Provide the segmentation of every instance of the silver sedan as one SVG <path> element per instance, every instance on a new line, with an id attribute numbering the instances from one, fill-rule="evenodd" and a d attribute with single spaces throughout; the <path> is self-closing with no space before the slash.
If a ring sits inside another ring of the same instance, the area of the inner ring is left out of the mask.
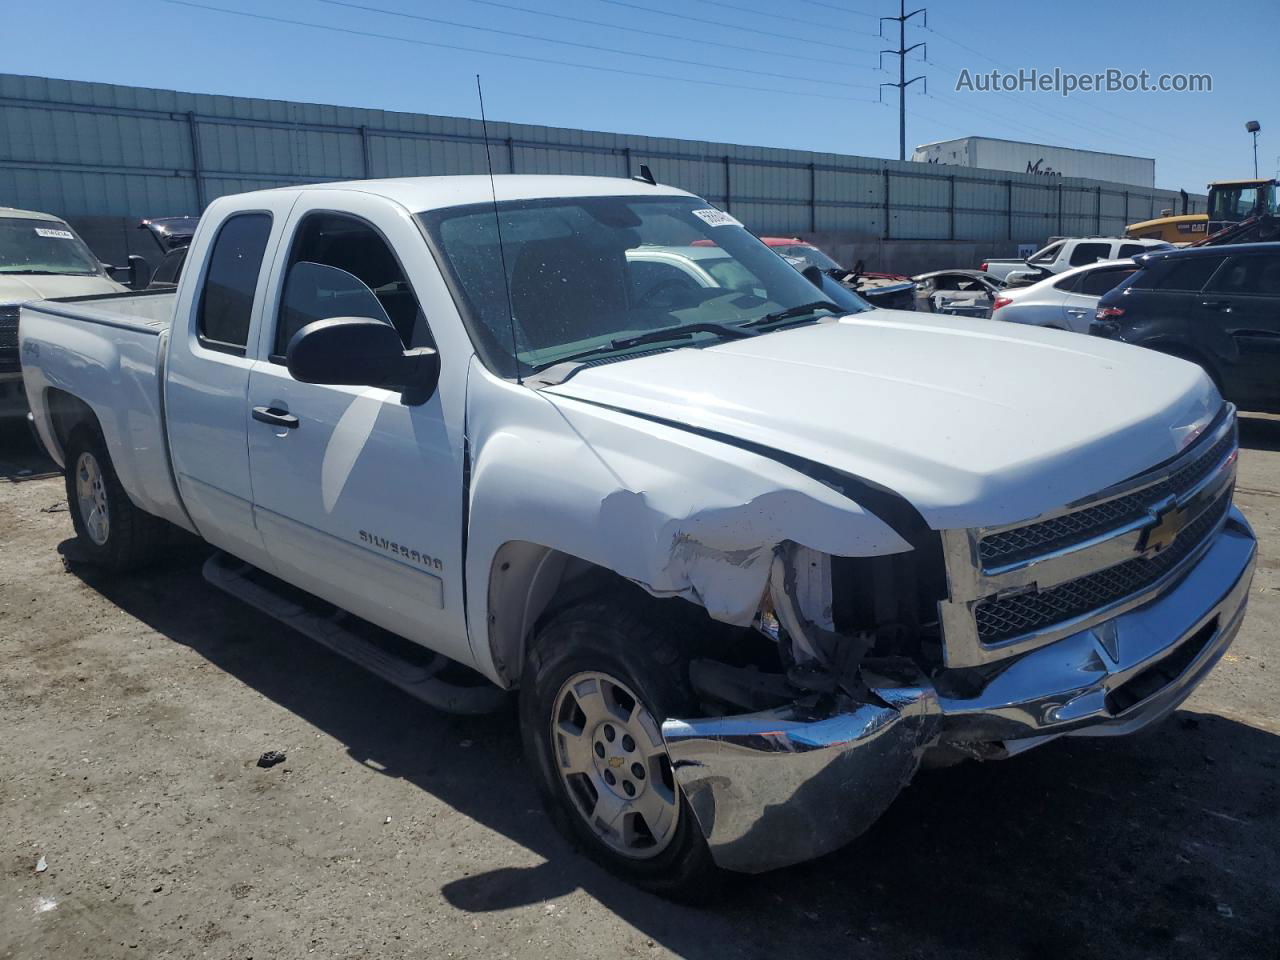
<path id="1" fill-rule="evenodd" d="M 1095 315 L 1099 299 L 1139 269 L 1133 259 L 1093 262 L 1050 277 L 1029 286 L 1003 289 L 995 301 L 991 315 L 994 319 L 1086 333 Z"/>

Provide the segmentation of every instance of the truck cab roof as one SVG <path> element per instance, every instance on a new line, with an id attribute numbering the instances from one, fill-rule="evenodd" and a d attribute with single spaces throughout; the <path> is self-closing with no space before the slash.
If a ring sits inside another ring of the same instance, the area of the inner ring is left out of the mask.
<path id="1" fill-rule="evenodd" d="M 274 193 L 284 190 L 339 190 L 356 191 L 389 199 L 414 212 L 480 203 L 513 201 L 549 198 L 609 196 L 693 196 L 685 191 L 661 184 L 655 185 L 618 177 L 507 174 L 494 176 L 470 175 L 376 179 L 297 185 L 237 195 L 234 201 L 239 205 L 250 204 L 252 198 L 263 193 Z"/>
<path id="2" fill-rule="evenodd" d="M 49 221 L 65 222 L 62 218 L 47 213 L 0 206 L 0 217 L 14 219 L 51 220 Z"/>

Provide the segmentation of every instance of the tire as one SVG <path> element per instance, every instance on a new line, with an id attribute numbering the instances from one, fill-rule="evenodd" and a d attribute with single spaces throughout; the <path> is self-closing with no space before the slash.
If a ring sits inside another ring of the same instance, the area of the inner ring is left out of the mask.
<path id="1" fill-rule="evenodd" d="M 723 878 L 686 801 L 675 784 L 658 728 L 663 718 L 690 714 L 698 708 L 688 682 L 688 658 L 673 636 L 675 619 L 664 625 L 663 605 L 684 602 L 621 595 L 610 601 L 591 601 L 565 610 L 539 630 L 526 659 L 520 692 L 520 718 L 524 749 L 550 817 L 569 841 L 610 871 L 642 889 L 684 903 L 704 903 L 716 896 Z M 589 813 L 593 790 L 604 813 L 617 815 L 617 829 L 591 825 Z M 637 708 L 624 720 L 630 698 Z M 602 778 L 618 773 L 612 788 Z M 602 701 L 610 710 L 603 718 L 598 708 Z M 566 732 L 581 729 L 581 737 Z M 562 772 L 576 766 L 580 772 Z"/>
<path id="2" fill-rule="evenodd" d="M 141 510 L 129 499 L 115 472 L 101 434 L 96 428 L 83 425 L 73 430 L 65 449 L 66 459 L 65 482 L 68 506 L 79 545 L 89 561 L 117 572 L 125 572 L 142 566 L 156 558 L 166 535 L 166 525 L 164 521 Z"/>

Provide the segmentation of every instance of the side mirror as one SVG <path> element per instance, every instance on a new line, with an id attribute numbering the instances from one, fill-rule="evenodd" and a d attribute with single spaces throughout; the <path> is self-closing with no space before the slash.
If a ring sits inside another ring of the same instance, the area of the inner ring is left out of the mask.
<path id="1" fill-rule="evenodd" d="M 438 353 L 432 348 L 405 349 L 394 327 L 382 320 L 365 317 L 337 317 L 310 322 L 295 333 L 286 348 L 286 366 L 293 378 L 304 383 L 382 387 L 401 391 L 403 402 L 413 405 L 424 403 L 433 395 L 438 385 L 440 367 Z"/>
<path id="2" fill-rule="evenodd" d="M 154 275 L 154 270 L 146 259 L 138 255 L 129 255 L 128 260 L 129 287 L 134 290 L 143 290 L 149 288 Z"/>
<path id="3" fill-rule="evenodd" d="M 143 257 L 136 255 L 128 255 L 127 267 L 102 263 L 103 268 L 112 279 L 123 282 L 133 290 L 141 290 L 146 288 L 150 283 L 153 276 L 153 271 L 150 265 Z"/>
<path id="4" fill-rule="evenodd" d="M 816 264 L 808 264 L 801 272 L 804 277 L 811 283 L 821 291 L 824 285 L 823 282 L 824 275 L 822 270 Z"/>

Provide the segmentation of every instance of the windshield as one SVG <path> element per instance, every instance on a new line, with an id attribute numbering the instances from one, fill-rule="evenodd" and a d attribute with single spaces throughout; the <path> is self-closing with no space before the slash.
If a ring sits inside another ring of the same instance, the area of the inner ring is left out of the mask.
<path id="1" fill-rule="evenodd" d="M 19 218 L 0 218 L 0 273 L 19 274 L 98 275 L 101 269 L 99 263 L 79 237 L 60 221 Z"/>
<path id="2" fill-rule="evenodd" d="M 1249 218 L 1256 213 L 1277 212 L 1274 199 L 1268 204 L 1272 188 L 1265 186 L 1252 186 L 1214 187 L 1211 191 L 1209 218 L 1213 220 L 1239 221 Z"/>
<path id="3" fill-rule="evenodd" d="M 492 369 L 506 376 L 552 365 L 562 359 L 652 331 L 695 324 L 733 326 L 830 298 L 728 215 L 693 197 L 583 197 L 499 203 L 503 244 L 499 251 L 493 204 L 480 204 L 426 212 L 418 215 L 447 267 L 453 290 L 478 351 Z M 723 337 L 706 329 L 672 341 L 674 345 L 711 343 Z M 840 314 L 855 312 L 846 304 L 833 305 Z M 510 300 L 502 274 L 504 261 Z M 821 305 L 808 313 L 822 314 Z"/>
<path id="4" fill-rule="evenodd" d="M 801 267 L 813 265 L 825 270 L 838 270 L 843 269 L 836 261 L 820 249 L 808 244 L 796 244 L 787 246 L 776 246 L 772 249 L 780 255 L 802 261 Z"/>

